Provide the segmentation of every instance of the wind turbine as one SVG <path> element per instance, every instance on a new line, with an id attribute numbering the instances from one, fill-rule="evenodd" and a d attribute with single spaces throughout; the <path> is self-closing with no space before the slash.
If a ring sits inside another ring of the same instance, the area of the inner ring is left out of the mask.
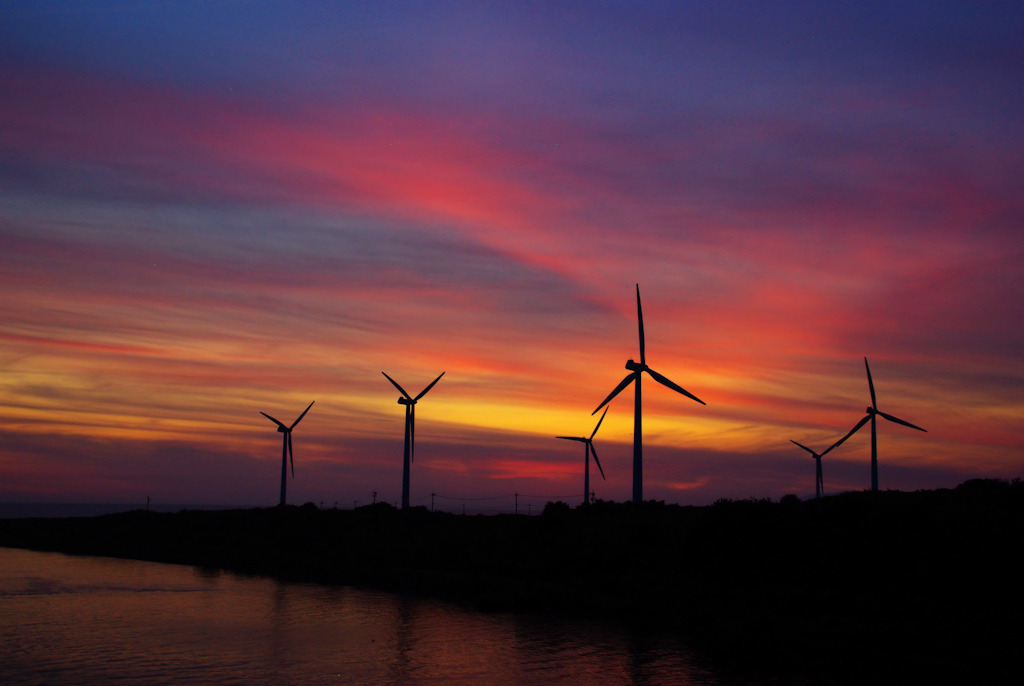
<path id="1" fill-rule="evenodd" d="M 278 420 L 263 412 L 259 412 L 279 426 L 277 431 L 283 433 L 283 444 L 281 477 L 280 502 L 282 506 L 286 504 L 286 487 L 287 465 L 290 458 L 291 464 L 292 478 L 294 478 L 294 463 L 292 445 L 291 433 L 294 428 L 311 408 L 315 401 L 314 400 L 290 426 L 286 426 Z"/>
<path id="2" fill-rule="evenodd" d="M 644 372 L 663 385 L 700 403 L 706 405 L 703 401 L 646 365 L 645 354 L 645 339 L 638 283 L 636 287 L 639 335 L 640 362 L 629 359 L 624 366 L 630 372 L 595 410 L 593 415 L 631 383 L 635 383 L 634 414 L 633 485 L 632 499 L 635 504 L 643 501 L 642 486 L 642 444 L 641 379 Z"/>
<path id="3" fill-rule="evenodd" d="M 876 416 L 880 416 L 890 421 L 924 432 L 927 430 L 894 416 L 878 410 L 875 391 L 867 358 L 864 358 L 867 373 L 867 377 L 871 399 L 871 405 L 866 408 L 866 416 L 859 421 L 846 435 L 830 447 L 826 452 L 838 447 L 870 420 L 871 424 L 871 491 L 878 491 L 877 456 Z"/>
<path id="4" fill-rule="evenodd" d="M 381 373 L 403 394 L 396 402 L 405 406 L 405 433 L 403 467 L 402 498 L 402 509 L 407 509 L 409 505 L 410 475 L 410 465 L 414 457 L 415 423 L 415 405 L 440 379 L 446 373 L 443 372 L 414 398 L 409 395 L 394 379 L 383 372 Z"/>
<path id="5" fill-rule="evenodd" d="M 811 456 L 816 460 L 816 497 L 820 498 L 823 493 L 823 480 L 822 473 L 821 458 L 835 447 L 835 445 L 831 446 L 822 453 L 818 453 L 798 442 L 791 440 L 791 442 L 811 454 Z"/>
<path id="6" fill-rule="evenodd" d="M 589 438 L 587 437 L 576 437 L 558 436 L 555 438 L 580 442 L 585 444 L 584 496 L 583 504 L 588 504 L 590 495 L 589 478 L 589 459 L 592 453 L 595 462 L 604 480 L 606 478 L 597 456 L 596 450 L 593 447 L 592 440 L 596 434 L 608 410 L 606 408 Z"/>

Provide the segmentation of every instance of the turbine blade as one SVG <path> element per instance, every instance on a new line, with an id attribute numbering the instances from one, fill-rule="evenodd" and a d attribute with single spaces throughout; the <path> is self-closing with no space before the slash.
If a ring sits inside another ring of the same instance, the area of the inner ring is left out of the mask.
<path id="1" fill-rule="evenodd" d="M 809 453 L 814 456 L 818 456 L 817 455 L 814 451 L 798 442 L 791 440 L 791 443 L 793 443 L 803 449 Z"/>
<path id="2" fill-rule="evenodd" d="M 844 442 L 869 421 L 872 415 L 868 414 L 853 427 L 848 434 L 828 448 L 828 449 L 821 454 L 822 456 L 841 445 Z"/>
<path id="3" fill-rule="evenodd" d="M 286 428 L 284 424 L 267 414 L 261 411 L 260 414 L 261 414 L 269 419 L 275 423 L 279 426 L 283 428 Z"/>
<path id="4" fill-rule="evenodd" d="M 425 395 L 443 376 L 445 372 L 443 372 L 425 388 L 413 399 L 413 402 L 417 401 Z"/>
<path id="5" fill-rule="evenodd" d="M 587 446 L 590 451 L 599 470 L 603 479 L 606 480 L 605 475 L 599 461 L 596 451 L 591 443 L 587 441 Z"/>
<path id="6" fill-rule="evenodd" d="M 888 420 L 926 433 L 926 430 L 922 428 L 912 424 L 904 420 L 898 418 L 892 415 L 879 411 L 878 414 Z"/>
<path id="7" fill-rule="evenodd" d="M 609 402 L 629 384 L 634 378 L 638 372 L 630 372 L 605 399 L 592 413 L 592 416 L 594 414 Z"/>
<path id="8" fill-rule="evenodd" d="M 703 405 L 706 405 L 706 403 L 662 375 L 652 369 L 648 368 L 645 370 L 657 381 L 663 385 L 688 397 Z"/>
<path id="9" fill-rule="evenodd" d="M 590 436 L 590 439 L 593 439 L 597 432 L 607 413 L 608 408 L 606 408 L 595 428 Z"/>
<path id="10" fill-rule="evenodd" d="M 586 442 L 587 439 L 578 437 L 558 436 L 555 437 L 558 439 L 569 440 L 573 441 L 582 442 Z"/>
<path id="11" fill-rule="evenodd" d="M 384 372 L 382 370 L 382 373 L 400 392 L 407 400 L 413 400 L 406 391 L 393 379 Z"/>
<path id="12" fill-rule="evenodd" d="M 294 469 L 294 461 L 293 452 L 291 432 L 287 432 L 288 448 L 289 456 L 291 467 L 291 469 L 293 480 L 295 476 Z"/>
<path id="13" fill-rule="evenodd" d="M 637 305 L 638 317 L 639 338 L 640 360 L 641 364 L 645 364 L 645 337 L 644 332 L 642 311 L 638 284 L 636 284 Z"/>
<path id="14" fill-rule="evenodd" d="M 310 404 L 288 429 L 294 428 L 301 420 L 306 414 L 315 402 L 314 400 Z"/>
<path id="15" fill-rule="evenodd" d="M 872 405 L 873 408 L 877 410 L 877 404 L 875 392 L 871 375 L 870 369 L 866 356 L 864 359 L 866 368 Z"/>

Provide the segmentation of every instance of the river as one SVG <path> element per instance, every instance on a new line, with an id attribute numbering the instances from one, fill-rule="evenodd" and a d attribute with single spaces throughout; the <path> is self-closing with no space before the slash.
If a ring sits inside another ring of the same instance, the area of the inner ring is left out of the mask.
<path id="1" fill-rule="evenodd" d="M 725 676 L 698 658 L 680 636 L 601 623 L 537 615 L 480 612 L 443 602 L 354 588 L 292 583 L 176 565 L 0 548 L 0 682 L 21 684 L 188 683 L 219 684 L 553 684 L 700 684 L 712 686 L 753 682 Z"/>

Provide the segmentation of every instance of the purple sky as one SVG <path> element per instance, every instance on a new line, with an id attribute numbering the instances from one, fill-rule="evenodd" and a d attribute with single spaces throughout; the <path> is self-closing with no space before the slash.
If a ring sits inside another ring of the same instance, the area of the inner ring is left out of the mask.
<path id="1" fill-rule="evenodd" d="M 675 503 L 814 493 L 814 464 L 790 439 L 823 450 L 858 421 L 869 401 L 863 358 L 870 358 L 880 409 L 929 429 L 923 434 L 886 422 L 878 428 L 881 488 L 946 488 L 972 477 L 1017 477 L 1024 463 L 1024 11 L 1018 3 L 568 3 L 0 2 L 0 501 L 35 500 L 275 504 L 279 485 L 280 437 L 260 410 L 290 423 L 312 399 L 317 402 L 295 432 L 296 479 L 289 483 L 289 502 L 397 500 L 401 491 L 402 409 L 382 369 L 412 391 L 447 373 L 418 407 L 412 502 L 429 506 L 431 493 L 511 507 L 513 493 L 559 495 L 574 503 L 582 489 L 582 450 L 554 435 L 589 435 L 597 421 L 590 413 L 624 375 L 623 362 L 638 356 L 634 283 L 642 290 L 649 365 L 707 402 L 706 408 L 649 381 L 644 387 L 645 495 Z M 626 500 L 631 488 L 632 391 L 616 397 L 595 441 L 608 481 L 591 481 L 598 498 Z M 826 493 L 869 486 L 869 437 L 865 430 L 824 459 Z"/>

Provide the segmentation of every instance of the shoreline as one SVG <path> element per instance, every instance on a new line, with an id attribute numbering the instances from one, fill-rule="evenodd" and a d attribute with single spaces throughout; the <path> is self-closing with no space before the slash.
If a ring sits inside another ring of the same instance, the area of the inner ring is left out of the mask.
<path id="1" fill-rule="evenodd" d="M 1017 558 L 1024 543 L 1024 483 L 975 479 L 950 490 L 843 494 L 805 501 L 729 500 L 706 506 L 598 503 L 575 509 L 561 503 L 550 503 L 541 515 L 458 515 L 417 508 L 403 512 L 382 504 L 349 510 L 319 510 L 315 506 L 166 513 L 139 510 L 95 517 L 0 520 L 0 546 L 176 563 L 296 581 L 359 586 L 455 601 L 481 610 L 559 613 L 682 632 L 717 661 L 753 672 L 819 678 L 834 683 L 981 680 L 990 683 L 1015 683 L 1023 673 L 1019 660 L 1021 601 Z"/>

